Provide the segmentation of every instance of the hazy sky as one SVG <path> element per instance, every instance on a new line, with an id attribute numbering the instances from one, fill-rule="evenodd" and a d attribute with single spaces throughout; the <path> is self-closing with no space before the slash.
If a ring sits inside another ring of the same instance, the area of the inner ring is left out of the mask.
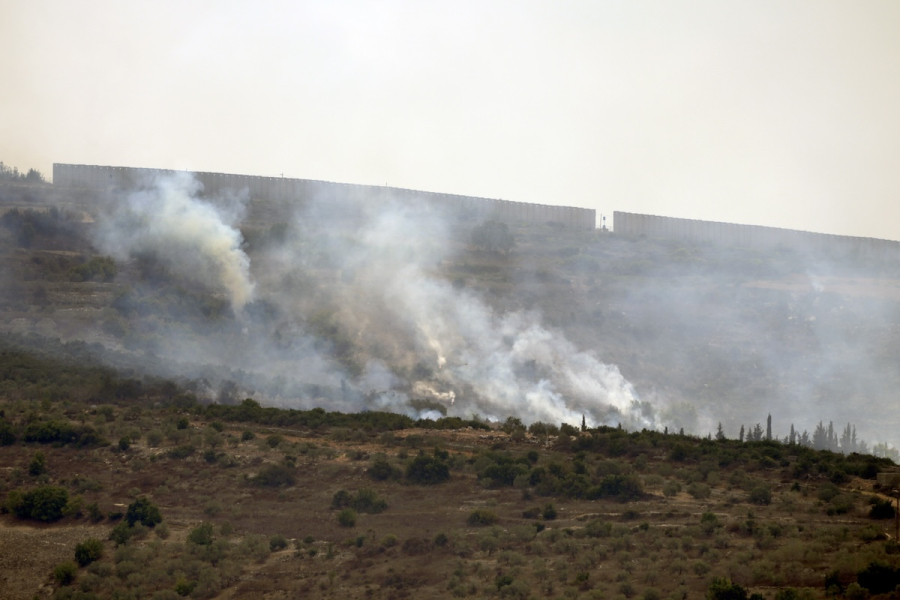
<path id="1" fill-rule="evenodd" d="M 900 239 L 900 0 L 604 1 L 300 2 L 0 0 L 0 161 L 50 174 L 53 162 L 176 168 L 366 183 L 542 203 L 592 207 L 605 215 L 617 210 Z"/>

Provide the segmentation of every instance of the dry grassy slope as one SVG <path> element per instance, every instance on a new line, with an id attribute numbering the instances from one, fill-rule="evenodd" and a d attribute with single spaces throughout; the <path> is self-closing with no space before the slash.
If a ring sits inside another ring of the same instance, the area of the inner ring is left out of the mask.
<path id="1" fill-rule="evenodd" d="M 111 422 L 89 410 L 83 417 L 111 438 L 136 430 L 144 436 L 125 453 L 107 447 L 90 450 L 16 445 L 0 449 L 0 472 L 6 489 L 38 483 L 24 473 L 36 449 L 45 452 L 51 470 L 41 480 L 82 491 L 85 502 L 97 502 L 104 512 L 122 510 L 137 495 L 148 495 L 160 508 L 171 535 L 162 543 L 153 534 L 118 551 L 107 541 L 105 559 L 81 572 L 75 585 L 107 596 L 113 590 L 170 588 L 180 572 L 192 577 L 198 561 L 184 541 L 188 532 L 202 521 L 214 522 L 217 536 L 234 548 L 252 535 L 283 535 L 297 545 L 272 554 L 255 552 L 213 566 L 204 577 L 218 582 L 208 588 L 212 598 L 376 598 L 493 596 L 503 575 L 528 588 L 523 596 L 514 587 L 500 595 L 511 597 L 670 597 L 673 593 L 700 598 L 713 576 L 724 576 L 770 595 L 773 587 L 809 587 L 814 597 L 822 597 L 825 574 L 837 568 L 847 577 L 876 557 L 886 559 L 883 543 L 870 541 L 876 532 L 892 526 L 865 518 L 872 482 L 853 478 L 841 491 L 849 512 L 828 517 L 827 510 L 838 502 L 820 500 L 828 482 L 812 475 L 793 490 L 792 460 L 783 467 L 764 468 L 758 460 L 722 468 L 703 460 L 672 461 L 649 448 L 636 459 L 588 453 L 583 457 L 588 472 L 615 467 L 640 476 L 648 494 L 628 503 L 532 497 L 513 487 L 489 488 L 481 484 L 466 459 L 490 449 L 521 455 L 533 449 L 539 453 L 538 465 L 560 464 L 572 468 L 572 453 L 558 452 L 531 437 L 517 443 L 501 432 L 406 430 L 391 436 L 364 435 L 341 429 L 314 431 L 227 424 L 217 436 L 206 422 L 194 420 L 186 431 L 173 428 L 178 415 L 166 410 L 117 411 Z M 105 539 L 113 524 L 91 524 L 85 519 L 66 519 L 55 525 L 35 525 L 0 516 L 0 598 L 46 597 L 53 590 L 51 567 L 72 556 L 74 544 L 90 536 Z M 456 457 L 450 481 L 433 487 L 370 480 L 366 472 L 371 457 L 381 454 L 400 467 L 409 453 L 440 446 Z M 354 492 L 365 486 L 374 489 L 389 505 L 382 514 L 361 514 L 354 528 L 339 527 L 329 503 L 339 488 Z M 296 457 L 296 484 L 285 489 L 247 486 L 246 478 L 288 456 Z M 166 452 L 184 443 L 217 450 L 218 461 L 211 465 L 199 453 L 184 459 L 167 458 Z M 493 529 L 467 526 L 467 515 L 478 507 L 495 513 L 500 520 Z M 554 502 L 559 516 L 551 521 L 524 518 L 523 511 Z M 773 491 L 770 505 L 749 504 L 747 487 L 764 485 Z M 596 519 L 612 524 L 611 536 L 585 537 L 583 528 Z M 3 403 L 8 419 L 33 409 L 22 403 Z M 715 513 L 718 526 L 708 534 L 701 530 L 701 514 Z M 148 447 L 146 433 L 155 429 L 168 434 L 156 447 Z M 135 562 L 141 563 L 140 575 L 114 575 Z M 691 478 L 701 487 L 697 499 L 686 493 Z M 680 492 L 666 496 L 662 488 L 679 482 Z M 432 544 L 439 532 L 449 537 L 446 547 Z M 246 429 L 257 433 L 253 441 L 238 441 Z M 236 530 L 231 535 L 218 535 L 226 521 Z M 750 512 L 758 533 L 745 531 Z M 281 435 L 275 448 L 266 441 L 269 435 Z M 535 537 L 533 523 L 547 526 Z"/>

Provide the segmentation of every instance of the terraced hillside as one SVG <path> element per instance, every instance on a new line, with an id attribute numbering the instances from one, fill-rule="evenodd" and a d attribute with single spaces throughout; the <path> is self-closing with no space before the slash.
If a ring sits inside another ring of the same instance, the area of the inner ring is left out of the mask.
<path id="1" fill-rule="evenodd" d="M 6 333 L 102 344 L 109 361 L 162 375 L 207 380 L 209 397 L 251 395 L 270 405 L 359 409 L 421 401 L 460 416 L 547 418 L 548 412 L 518 413 L 517 398 L 535 396 L 567 406 L 560 420 L 576 420 L 585 412 L 593 422 L 711 433 L 721 421 L 729 437 L 773 414 L 776 437 L 785 438 L 791 426 L 811 434 L 820 420 L 841 429 L 851 422 L 872 450 L 877 442 L 895 443 L 897 419 L 891 398 L 898 385 L 898 266 L 862 263 L 851 256 L 830 259 L 786 249 L 768 253 L 620 237 L 607 232 L 576 232 L 554 225 L 511 225 L 515 246 L 506 253 L 473 244 L 472 233 L 481 223 L 393 211 L 407 229 L 390 232 L 391 220 L 377 213 L 332 214 L 323 206 L 301 207 L 250 200 L 237 224 L 255 300 L 235 314 L 227 288 L 199 275 L 211 268 L 177 269 L 178 260 L 147 247 L 103 263 L 112 245 L 102 246 L 96 221 L 112 209 L 109 199 L 73 196 L 50 187 L 6 186 L 0 195 L 0 210 L 8 211 L 0 231 L 0 325 Z M 585 392 L 575 378 L 559 378 L 560 363 L 590 354 L 594 372 L 612 364 L 622 375 L 621 382 L 591 374 L 599 389 Z M 514 354 L 535 329 L 556 340 L 557 361 Z M 503 402 L 496 401 L 498 378 L 504 381 Z M 553 383 L 552 394 L 542 394 L 541 381 Z"/>

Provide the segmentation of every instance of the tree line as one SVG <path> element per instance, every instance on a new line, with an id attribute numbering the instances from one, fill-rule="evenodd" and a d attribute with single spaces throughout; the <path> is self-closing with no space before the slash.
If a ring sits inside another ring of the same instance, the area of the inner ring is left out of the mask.
<path id="1" fill-rule="evenodd" d="M 800 431 L 791 423 L 788 435 L 781 437 L 772 434 L 772 415 L 768 414 L 765 430 L 760 423 L 746 427 L 741 425 L 738 435 L 738 441 L 745 442 L 773 441 L 789 445 L 797 445 L 817 450 L 825 450 L 845 454 L 857 453 L 889 458 L 896 462 L 900 462 L 900 451 L 884 442 L 874 444 L 871 448 L 866 441 L 857 437 L 855 424 L 848 423 L 840 432 L 831 421 L 826 425 L 820 420 L 811 435 L 807 430 Z M 715 437 L 718 441 L 727 439 L 720 421 Z"/>
<path id="2" fill-rule="evenodd" d="M 18 168 L 9 166 L 0 161 L 0 181 L 6 181 L 32 183 L 47 183 L 42 173 L 35 169 L 31 168 L 26 172 L 20 172 Z"/>

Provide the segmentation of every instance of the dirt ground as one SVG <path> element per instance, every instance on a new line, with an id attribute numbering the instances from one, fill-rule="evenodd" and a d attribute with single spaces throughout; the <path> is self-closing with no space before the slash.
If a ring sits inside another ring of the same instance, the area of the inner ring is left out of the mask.
<path id="1" fill-rule="evenodd" d="M 42 596 L 50 593 L 55 588 L 51 574 L 54 566 L 71 559 L 74 546 L 91 537 L 105 539 L 109 530 L 108 526 L 79 524 L 65 525 L 49 525 L 25 524 L 6 516 L 0 519 L 0 598 L 7 600 L 30 600 L 36 595 Z"/>

